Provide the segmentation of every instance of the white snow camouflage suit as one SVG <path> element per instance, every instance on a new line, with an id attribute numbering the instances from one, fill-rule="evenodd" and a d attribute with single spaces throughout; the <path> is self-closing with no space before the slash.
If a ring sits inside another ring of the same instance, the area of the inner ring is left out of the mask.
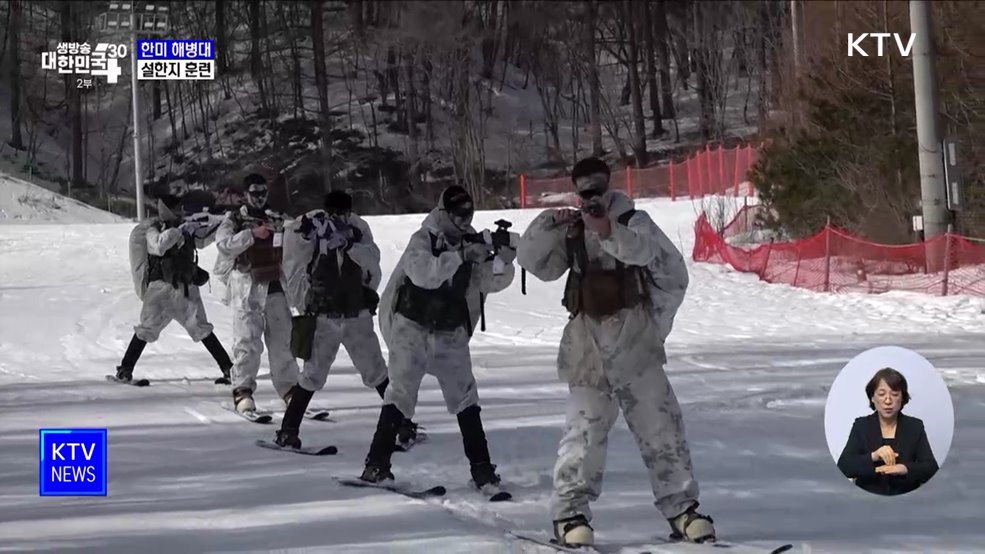
<path id="1" fill-rule="evenodd" d="M 420 229 L 414 233 L 388 282 L 380 301 L 380 324 L 382 336 L 389 349 L 389 385 L 385 393 L 384 404 L 394 404 L 406 418 L 413 418 L 422 379 L 427 373 L 436 376 L 449 413 L 455 415 L 479 402 L 469 347 L 472 329 L 459 328 L 452 332 L 432 331 L 396 312 L 397 292 L 406 277 L 422 289 L 437 289 L 453 278 L 464 261 L 457 247 L 463 231 L 457 230 L 440 204 L 425 218 Z M 480 317 L 480 294 L 496 293 L 508 287 L 514 278 L 515 267 L 508 263 L 499 276 L 494 273 L 494 260 L 473 266 L 466 294 L 470 327 L 474 328 Z M 435 256 L 432 250 L 432 234 L 440 244 L 448 244 L 448 249 Z M 475 233 L 471 225 L 464 233 Z"/>
<path id="2" fill-rule="evenodd" d="M 305 390 L 316 392 L 324 387 L 340 346 L 344 347 L 367 388 L 376 388 L 387 379 L 387 368 L 373 324 L 373 316 L 367 308 L 356 317 L 330 317 L 321 313 L 317 319 L 311 358 L 305 361 L 298 383 Z M 285 224 L 284 257 L 283 269 L 286 279 L 284 287 L 292 308 L 303 314 L 308 310 L 307 298 L 310 287 L 309 265 L 313 268 L 318 255 L 343 255 L 337 251 L 320 252 L 326 238 L 320 233 L 316 241 L 296 232 L 301 218 Z M 346 255 L 362 269 L 364 286 L 376 291 L 381 281 L 380 253 L 368 224 L 356 214 L 349 214 L 349 223 L 361 231 L 362 237 L 347 250 Z M 322 210 L 314 210 L 306 214 L 308 218 L 317 221 L 318 216 L 326 212 Z M 361 290 L 350 294 L 362 294 Z"/>
<path id="3" fill-rule="evenodd" d="M 147 343 L 152 343 L 158 340 L 162 331 L 172 321 L 176 321 L 183 327 L 194 342 L 199 342 L 213 333 L 213 326 L 208 319 L 198 286 L 191 285 L 187 287 L 176 287 L 162 280 L 156 280 L 148 283 L 141 296 L 142 304 L 139 324 L 134 327 L 134 332 L 137 338 Z M 170 248 L 183 246 L 186 239 L 182 231 L 177 228 L 161 230 L 163 225 L 159 219 L 147 222 L 146 239 L 147 253 L 152 256 L 163 256 Z M 203 249 L 216 239 L 214 233 L 202 238 L 195 238 L 196 249 Z"/>
<path id="4" fill-rule="evenodd" d="M 688 285 L 687 268 L 679 251 L 645 212 L 636 210 L 625 226 L 617 222 L 619 216 L 635 208 L 632 200 L 619 191 L 608 191 L 604 197 L 613 231 L 606 241 L 592 231 L 585 231 L 585 243 L 589 261 L 600 261 L 604 269 L 613 269 L 617 258 L 627 266 L 646 266 L 654 279 L 647 286 L 650 306 L 640 304 L 599 320 L 580 313 L 570 320 L 563 332 L 557 363 L 559 376 L 570 384 L 565 433 L 560 443 L 554 474 L 554 492 L 551 503 L 552 518 L 560 521 L 580 514 L 591 520 L 589 504 L 601 494 L 609 432 L 621 410 L 638 445 L 647 468 L 656 506 L 667 519 L 681 514 L 697 500 L 698 488 L 693 473 L 680 407 L 662 366 L 667 362 L 664 345 Z M 571 267 L 566 244 L 567 225 L 552 226 L 554 210 L 545 210 L 530 225 L 520 240 L 517 257 L 521 266 L 543 281 L 560 279 Z"/>
<path id="5" fill-rule="evenodd" d="M 233 212 L 229 212 L 216 233 L 216 245 L 218 252 L 214 273 L 227 286 L 221 302 L 233 308 L 233 336 L 232 356 L 233 366 L 230 373 L 232 390 L 245 389 L 255 392 L 257 387 L 256 379 L 259 372 L 265 340 L 267 349 L 272 385 L 279 396 L 283 399 L 297 381 L 299 369 L 290 347 L 292 320 L 285 294 L 281 292 L 268 294 L 268 283 L 256 282 L 249 271 L 241 271 L 235 267 L 236 258 L 245 253 L 255 243 L 251 229 L 240 229 Z"/>

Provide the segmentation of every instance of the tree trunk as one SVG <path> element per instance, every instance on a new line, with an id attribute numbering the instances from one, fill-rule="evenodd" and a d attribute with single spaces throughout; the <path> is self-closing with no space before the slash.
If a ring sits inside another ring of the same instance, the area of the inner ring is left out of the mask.
<path id="1" fill-rule="evenodd" d="M 431 85 L 433 69 L 433 65 L 430 59 L 430 51 L 426 51 L 424 55 L 425 56 L 423 64 L 424 70 L 423 81 L 426 122 L 425 126 L 426 140 L 428 146 L 428 150 L 434 149 L 434 136 L 433 113 L 431 95 Z"/>
<path id="2" fill-rule="evenodd" d="M 215 0 L 214 8 L 215 10 L 216 32 L 216 57 L 217 71 L 220 75 L 225 73 L 227 68 L 226 57 L 226 37 L 224 0 Z"/>
<path id="3" fill-rule="evenodd" d="M 768 31 L 771 18 L 769 12 L 769 0 L 763 0 L 759 4 L 759 23 L 760 29 L 757 47 L 758 98 L 757 109 L 757 125 L 764 125 L 768 116 L 769 110 L 768 78 L 769 70 L 768 39 Z"/>
<path id="4" fill-rule="evenodd" d="M 265 89 L 265 84 L 263 72 L 262 53 L 260 50 L 260 37 L 262 30 L 260 20 L 260 10 L 262 0 L 249 0 L 250 35 L 251 39 L 250 64 L 250 71 L 252 79 L 256 82 L 258 89 L 262 109 L 266 112 L 269 107 L 266 96 Z"/>
<path id="5" fill-rule="evenodd" d="M 598 4 L 593 0 L 589 4 L 588 10 L 589 14 L 587 29 L 588 38 L 586 42 L 588 46 L 587 54 L 589 65 L 590 111 L 590 121 L 592 141 L 592 156 L 597 157 L 603 156 L 602 134 L 600 100 L 601 93 L 598 62 L 596 51 L 596 40 L 595 36 Z"/>
<path id="6" fill-rule="evenodd" d="M 653 121 L 652 138 L 658 138 L 666 132 L 662 125 L 662 117 L 659 99 L 659 90 L 657 84 L 657 76 L 655 58 L 655 44 L 653 30 L 652 3 L 648 2 L 636 4 L 639 10 L 643 11 L 644 31 L 646 55 L 645 60 L 649 93 L 649 100 Z"/>
<path id="7" fill-rule="evenodd" d="M 498 0 L 490 0 L 487 4 L 489 11 L 488 18 L 482 22 L 482 37 L 481 42 L 482 64 L 481 75 L 484 79 L 491 80 L 499 47 L 498 38 L 499 4 Z"/>
<path id="8" fill-rule="evenodd" d="M 321 0 L 310 0 L 311 16 L 311 31 L 313 43 L 315 80 L 318 93 L 321 121 L 322 146 L 325 158 L 326 169 L 324 186 L 326 191 L 332 191 L 332 178 L 331 127 L 327 87 L 327 77 L 325 63 L 326 56 L 325 52 L 322 4 Z"/>
<path id="9" fill-rule="evenodd" d="M 11 95 L 10 101 L 11 121 L 12 128 L 10 145 L 16 150 L 25 150 L 21 130 L 21 125 L 20 92 L 21 94 L 19 47 L 22 6 L 22 0 L 11 0 L 9 7 L 10 11 L 9 16 L 10 25 L 9 30 L 9 36 L 11 57 L 9 62 Z"/>
<path id="10" fill-rule="evenodd" d="M 671 63 L 668 42 L 670 38 L 668 29 L 666 11 L 663 0 L 658 0 L 654 5 L 655 42 L 657 61 L 659 69 L 660 86 L 662 101 L 662 116 L 666 118 L 676 118 L 676 111 L 674 105 L 670 69 Z"/>
<path id="11" fill-rule="evenodd" d="M 416 97 L 416 89 L 414 81 L 414 66 L 417 61 L 417 52 L 405 56 L 406 90 L 407 97 L 406 102 L 407 126 L 410 143 L 409 148 L 410 167 L 411 169 L 409 177 L 413 186 L 417 186 L 419 183 L 420 172 L 419 161 L 420 156 L 419 151 L 417 123 Z"/>
<path id="12" fill-rule="evenodd" d="M 153 120 L 156 121 L 160 119 L 162 115 L 161 81 L 155 80 L 153 82 L 152 93 L 153 115 Z"/>
<path id="13" fill-rule="evenodd" d="M 181 143 L 178 137 L 173 105 L 171 96 L 169 83 L 165 82 L 164 87 L 165 95 L 165 99 L 168 109 L 171 132 L 171 137 L 172 145 L 169 145 L 169 148 L 173 148 L 172 156 L 179 151 L 178 146 Z"/>
<path id="14" fill-rule="evenodd" d="M 647 161 L 645 123 L 643 109 L 640 77 L 638 68 L 639 60 L 639 45 L 638 38 L 639 34 L 634 16 L 634 0 L 623 0 L 623 12 L 624 20 L 629 30 L 629 83 L 632 101 L 634 129 L 634 151 L 638 167 L 644 167 Z"/>
<path id="15" fill-rule="evenodd" d="M 704 4 L 695 2 L 692 6 L 693 10 L 693 18 L 694 52 L 693 57 L 696 62 L 696 90 L 699 101 L 700 113 L 699 121 L 700 135 L 703 141 L 711 140 L 713 117 L 713 106 L 711 100 L 711 83 L 709 78 L 708 55 L 703 33 L 705 29 Z"/>
<path id="16" fill-rule="evenodd" d="M 396 50 L 392 46 L 388 48 L 387 55 L 386 79 L 388 83 L 388 88 L 394 92 L 395 104 L 395 124 L 398 129 L 406 129 L 403 125 L 406 120 L 406 114 L 403 100 L 401 96 L 400 87 L 400 66 Z"/>
<path id="17" fill-rule="evenodd" d="M 66 90 L 67 113 L 71 130 L 70 155 L 71 161 L 70 188 L 67 192 L 71 193 L 71 187 L 80 187 L 84 181 L 83 170 L 82 134 L 81 121 L 80 98 L 79 90 L 75 87 L 75 79 L 67 75 L 64 79 Z M 78 11 L 82 6 L 63 0 L 61 10 L 62 42 L 72 42 L 76 32 L 76 24 L 78 17 Z"/>

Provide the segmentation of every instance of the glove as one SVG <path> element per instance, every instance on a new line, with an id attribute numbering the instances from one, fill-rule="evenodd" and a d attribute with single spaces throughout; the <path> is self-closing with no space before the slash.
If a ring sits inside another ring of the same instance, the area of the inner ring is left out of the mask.
<path id="1" fill-rule="evenodd" d="M 516 259 L 517 253 L 516 249 L 511 248 L 507 247 L 501 247 L 497 253 L 497 255 L 506 265 L 512 264 L 515 259 Z"/>
<path id="2" fill-rule="evenodd" d="M 562 225 L 572 223 L 581 217 L 581 213 L 579 210 L 568 208 L 554 210 L 553 217 L 553 221 L 555 225 Z"/>
<path id="3" fill-rule="evenodd" d="M 349 227 L 350 231 L 351 239 L 350 239 L 352 243 L 356 243 L 361 242 L 363 238 L 363 234 L 358 227 L 352 226 Z"/>
<path id="4" fill-rule="evenodd" d="M 484 243 L 469 243 L 463 248 L 462 255 L 463 259 L 472 263 L 482 263 L 488 260 L 494 253 L 490 246 Z"/>
<path id="5" fill-rule="evenodd" d="M 271 233 L 271 229 L 265 224 L 262 224 L 252 229 L 252 233 L 254 237 L 263 240 L 269 237 Z"/>
<path id="6" fill-rule="evenodd" d="M 345 236 L 345 233 L 340 232 L 336 232 L 331 234 L 324 244 L 327 249 L 330 250 L 343 249 L 348 246 L 349 242 Z"/>
<path id="7" fill-rule="evenodd" d="M 184 234 L 180 228 L 173 228 L 165 230 L 161 233 L 160 238 L 162 245 L 166 245 L 162 250 L 167 250 L 176 245 L 180 245 L 184 243 Z"/>
<path id="8" fill-rule="evenodd" d="M 314 225 L 310 218 L 307 217 L 307 215 L 303 215 L 301 219 L 300 224 L 295 232 L 300 234 L 307 238 L 311 236 L 315 229 Z"/>
<path id="9" fill-rule="evenodd" d="M 183 223 L 177 228 L 184 234 L 187 235 L 194 235 L 199 228 L 199 224 L 195 222 L 187 221 Z"/>

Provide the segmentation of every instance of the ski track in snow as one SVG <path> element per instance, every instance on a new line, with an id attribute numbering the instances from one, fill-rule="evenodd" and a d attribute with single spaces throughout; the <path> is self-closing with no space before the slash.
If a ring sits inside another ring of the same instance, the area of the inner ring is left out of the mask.
<path id="1" fill-rule="evenodd" d="M 563 280 L 545 284 L 528 275 L 528 296 L 521 296 L 519 280 L 486 303 L 487 332 L 477 332 L 471 346 L 492 458 L 517 501 L 489 505 L 467 487 L 468 471 L 455 418 L 447 414 L 435 380 L 424 379 L 417 417 L 431 439 L 393 458 L 397 477 L 424 486 L 444 484 L 450 492 L 441 500 L 417 501 L 389 493 L 340 487 L 330 475 L 357 475 L 361 468 L 381 405 L 375 393 L 363 387 L 344 349 L 315 405 L 330 409 L 335 423 L 304 420 L 301 437 L 308 446 L 338 445 L 336 457 L 304 457 L 256 448 L 255 438 L 272 438 L 283 408 L 270 387 L 264 359 L 257 401 L 275 411 L 274 425 L 253 425 L 222 409 L 230 390 L 211 381 L 220 374 L 209 354 L 173 323 L 144 353 L 135 373 L 152 381 L 151 388 L 122 387 L 103 380 L 118 364 L 140 311 L 128 270 L 127 241 L 132 224 L 0 226 L 0 442 L 0 551 L 183 552 L 260 552 L 276 549 L 304 552 L 537 552 L 536 548 L 509 541 L 502 530 L 547 532 L 552 469 L 564 420 L 566 386 L 557 379 L 554 366 L 565 315 L 559 303 Z M 791 541 L 795 552 L 975 552 L 985 543 L 981 525 L 985 512 L 985 383 L 982 300 L 965 297 L 826 295 L 765 283 L 720 266 L 690 263 L 691 284 L 668 344 L 668 371 L 683 409 L 704 511 L 714 516 L 722 540 L 776 546 Z M 937 365 L 950 388 L 956 409 L 955 441 L 942 469 L 928 485 L 900 499 L 876 498 L 856 489 L 838 471 L 824 442 L 823 413 L 826 394 L 838 370 L 862 349 L 889 344 L 916 349 Z M 621 419 L 611 435 L 604 494 L 593 506 L 598 540 L 623 542 L 665 536 L 669 527 L 655 510 L 636 445 Z M 38 427 L 109 427 L 109 496 L 104 498 L 38 498 Z M 690 203 L 659 200 L 641 203 L 689 258 L 695 209 Z M 384 273 L 390 273 L 421 215 L 368 218 L 382 249 Z M 202 288 L 208 313 L 224 346 L 231 350 L 231 311 L 220 303 L 221 284 Z M 539 210 L 477 213 L 477 228 L 506 216 L 522 231 Z M 685 545 L 648 546 L 650 552 L 706 552 L 703 548 Z M 200 265 L 211 271 L 216 250 L 202 251 Z"/>

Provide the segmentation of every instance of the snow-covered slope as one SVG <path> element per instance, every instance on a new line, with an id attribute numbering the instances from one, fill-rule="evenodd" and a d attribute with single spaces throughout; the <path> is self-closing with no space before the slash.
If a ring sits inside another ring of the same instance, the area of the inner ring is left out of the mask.
<path id="1" fill-rule="evenodd" d="M 20 179 L 0 173 L 0 224 L 18 223 L 22 224 L 57 223 L 119 223 L 127 220 L 120 216 L 101 210 Z"/>
<path id="2" fill-rule="evenodd" d="M 340 488 L 330 476 L 358 474 L 379 414 L 380 398 L 362 386 L 347 354 L 341 352 L 325 390 L 316 395 L 312 405 L 331 408 L 335 423 L 303 422 L 302 439 L 309 445 L 336 444 L 341 452 L 333 458 L 305 457 L 259 449 L 252 440 L 272 437 L 275 427 L 252 425 L 219 408 L 230 392 L 210 384 L 218 372 L 206 351 L 173 325 L 144 354 L 136 373 L 154 381 L 146 390 L 114 385 L 102 379 L 120 361 L 139 311 L 126 265 L 129 224 L 97 226 L 27 226 L 6 228 L 0 236 L 0 356 L 0 550 L 220 552 L 519 552 L 503 529 L 547 530 L 552 470 L 564 417 L 566 388 L 555 376 L 554 361 L 565 316 L 560 304 L 561 281 L 547 284 L 530 277 L 525 297 L 518 283 L 487 300 L 487 332 L 477 332 L 471 347 L 493 460 L 519 500 L 503 504 L 486 504 L 467 488 L 468 471 L 455 419 L 447 414 L 435 380 L 424 379 L 417 417 L 432 438 L 409 453 L 393 457 L 397 477 L 421 484 L 446 484 L 447 500 L 431 504 L 380 492 Z M 824 295 L 764 283 L 718 266 L 691 264 L 691 285 L 668 345 L 670 378 L 682 405 L 704 509 L 714 516 L 722 539 L 772 545 L 792 541 L 796 552 L 975 552 L 985 543 L 980 524 L 985 515 L 985 374 L 980 331 L 985 323 L 979 300 L 959 297 Z M 939 367 L 953 395 L 957 428 L 947 462 L 930 484 L 903 498 L 875 498 L 855 488 L 838 472 L 825 444 L 822 412 L 827 391 L 843 363 L 865 348 L 886 343 L 917 349 Z M 105 498 L 38 498 L 38 427 L 109 427 L 109 496 Z M 668 527 L 653 507 L 642 463 L 632 438 L 621 421 L 612 433 L 604 496 L 594 505 L 599 540 L 639 540 L 666 535 Z M 696 207 L 687 202 L 651 201 L 641 204 L 688 254 Z M 389 273 L 421 215 L 369 218 L 383 253 L 384 274 Z M 202 289 L 217 335 L 230 348 L 231 311 L 219 303 L 221 284 Z M 537 210 L 478 213 L 479 227 L 505 216 L 522 231 Z M 257 394 L 261 405 L 280 408 L 265 377 Z M 699 546 L 650 546 L 650 552 L 705 552 Z M 215 250 L 202 252 L 202 267 L 212 268 Z"/>

